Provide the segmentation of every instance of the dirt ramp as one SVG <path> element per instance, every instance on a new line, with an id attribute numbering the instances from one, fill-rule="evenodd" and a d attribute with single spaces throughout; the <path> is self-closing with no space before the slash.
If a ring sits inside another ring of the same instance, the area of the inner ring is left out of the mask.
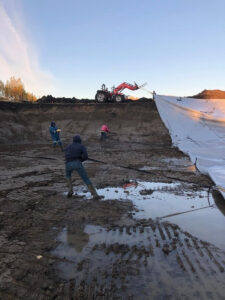
<path id="1" fill-rule="evenodd" d="M 134 103 L 108 104 L 97 104 L 57 105 L 47 104 L 43 105 L 31 104 L 0 104 L 0 144 L 33 144 L 50 142 L 50 138 L 48 129 L 50 122 L 54 120 L 59 128 L 61 128 L 61 138 L 65 143 L 69 142 L 74 134 L 81 134 L 85 140 L 95 139 L 99 137 L 99 131 L 102 124 L 106 123 L 112 131 L 117 134 L 117 140 L 129 141 L 156 142 L 159 136 L 164 136 L 166 141 L 170 142 L 170 138 L 167 130 L 161 121 L 154 102 L 150 100 L 148 103 L 138 102 Z"/>

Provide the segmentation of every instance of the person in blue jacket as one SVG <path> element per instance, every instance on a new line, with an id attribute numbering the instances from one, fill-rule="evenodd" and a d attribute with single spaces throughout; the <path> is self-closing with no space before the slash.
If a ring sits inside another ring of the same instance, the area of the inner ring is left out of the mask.
<path id="1" fill-rule="evenodd" d="M 88 177 L 84 168 L 82 162 L 88 160 L 88 154 L 86 148 L 82 143 L 81 137 L 79 135 L 75 135 L 73 138 L 73 143 L 66 147 L 65 152 L 65 156 L 66 164 L 65 169 L 68 186 L 69 190 L 67 196 L 70 197 L 72 196 L 73 192 L 72 182 L 71 177 L 73 171 L 76 170 L 79 175 L 87 186 L 92 195 L 94 199 L 98 199 L 100 198 L 97 193 L 96 190 L 92 184 L 92 183 Z"/>
<path id="2" fill-rule="evenodd" d="M 54 123 L 56 122 L 51 122 L 49 129 L 50 134 L 53 142 L 53 146 L 56 147 L 57 142 L 60 147 L 63 152 L 63 148 L 62 143 L 60 139 L 60 132 L 61 130 L 57 128 L 56 124 Z"/>

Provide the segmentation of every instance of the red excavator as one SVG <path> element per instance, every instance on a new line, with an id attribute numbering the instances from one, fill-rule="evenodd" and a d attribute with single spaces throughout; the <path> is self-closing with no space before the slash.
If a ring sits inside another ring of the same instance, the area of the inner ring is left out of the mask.
<path id="1" fill-rule="evenodd" d="M 106 88 L 105 84 L 102 84 L 101 90 L 98 90 L 96 94 L 95 99 L 96 100 L 99 102 L 115 102 L 119 103 L 124 101 L 126 98 L 126 96 L 122 93 L 121 92 L 126 88 L 132 90 L 136 90 L 141 88 L 146 85 L 146 83 L 140 86 L 139 87 L 136 83 L 132 84 L 134 85 L 124 82 L 122 83 L 116 87 L 112 87 L 112 90 L 110 91 Z"/>

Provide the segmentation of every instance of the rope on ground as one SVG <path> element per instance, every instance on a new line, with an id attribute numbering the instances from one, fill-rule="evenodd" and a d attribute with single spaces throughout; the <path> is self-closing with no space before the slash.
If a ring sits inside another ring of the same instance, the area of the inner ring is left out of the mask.
<path id="1" fill-rule="evenodd" d="M 198 185 L 194 183 L 180 178 L 169 176 L 162 174 L 158 174 L 158 173 L 146 170 L 141 170 L 133 167 L 118 165 L 110 163 L 109 163 L 102 161 L 90 158 L 89 159 L 89 160 L 95 162 L 105 164 L 112 165 L 116 167 L 132 170 L 137 172 L 150 174 L 153 175 L 160 175 L 165 178 L 167 179 L 176 180 L 181 182 L 190 183 L 197 186 Z M 202 186 L 207 188 L 210 186 Z"/>
<path id="2" fill-rule="evenodd" d="M 109 165 L 111 165 L 115 167 L 132 170 L 140 173 L 144 173 L 148 174 L 161 176 L 167 179 L 175 180 L 178 181 L 186 183 L 190 183 L 194 185 L 198 186 L 200 185 L 189 181 L 188 180 L 175 177 L 162 174 L 163 173 L 159 174 L 158 173 L 146 170 L 143 170 L 128 166 L 119 165 L 99 160 L 93 159 L 94 158 L 90 158 L 87 160 L 92 161 L 98 163 Z M 13 156 L 23 157 L 27 158 L 38 159 L 44 159 L 58 161 L 60 160 L 56 158 L 45 157 L 39 156 L 34 157 L 21 155 L 13 155 L 0 153 L 0 155 Z M 204 187 L 209 188 L 209 186 L 201 186 Z M 214 187 L 213 185 L 212 187 Z"/>
<path id="3" fill-rule="evenodd" d="M 33 157 L 24 155 L 18 155 L 12 154 L 12 155 L 10 154 L 0 153 L 0 155 L 5 156 L 9 156 L 13 157 L 17 156 L 18 157 L 25 158 L 40 159 L 54 160 L 58 160 L 59 159 L 47 157 L 37 156 Z"/>

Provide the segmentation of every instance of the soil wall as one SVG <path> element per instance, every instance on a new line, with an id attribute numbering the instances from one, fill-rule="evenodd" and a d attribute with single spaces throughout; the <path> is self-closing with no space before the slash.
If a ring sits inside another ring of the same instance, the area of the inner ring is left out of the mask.
<path id="1" fill-rule="evenodd" d="M 48 129 L 50 122 L 54 120 L 59 128 L 61 128 L 61 138 L 65 143 L 70 142 L 74 134 L 80 134 L 85 141 L 99 137 L 101 124 L 107 123 L 111 131 L 117 133 L 118 142 L 122 136 L 122 141 L 151 141 L 156 142 L 159 136 L 164 137 L 168 142 L 170 139 L 168 132 L 160 118 L 153 100 L 148 102 L 123 103 L 119 104 L 114 103 L 100 104 L 95 103 L 73 104 L 46 104 L 38 105 L 39 104 L 6 103 L 0 102 L 0 144 L 36 144 L 50 142 L 50 137 Z"/>

